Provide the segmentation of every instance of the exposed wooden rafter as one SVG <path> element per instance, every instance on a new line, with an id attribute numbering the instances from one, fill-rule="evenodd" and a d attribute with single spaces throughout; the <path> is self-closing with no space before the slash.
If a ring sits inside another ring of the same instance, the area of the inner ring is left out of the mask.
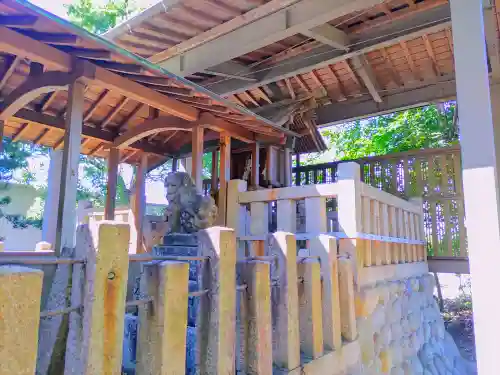
<path id="1" fill-rule="evenodd" d="M 17 56 L 11 56 L 7 58 L 6 59 L 6 65 L 7 67 L 5 71 L 0 79 L 0 93 L 4 87 L 9 79 L 10 78 L 21 61 L 21 58 Z"/>
<path id="2" fill-rule="evenodd" d="M 126 97 L 123 97 L 117 105 L 110 111 L 99 125 L 101 129 L 102 129 L 108 126 L 116 116 L 121 110 L 128 102 L 130 100 Z"/>

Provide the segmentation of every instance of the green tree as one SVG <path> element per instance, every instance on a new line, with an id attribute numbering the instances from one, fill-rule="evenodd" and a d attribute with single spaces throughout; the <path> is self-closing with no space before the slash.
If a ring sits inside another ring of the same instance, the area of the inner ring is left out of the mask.
<path id="1" fill-rule="evenodd" d="M 348 160 L 371 156 L 382 155 L 398 152 L 402 152 L 416 149 L 444 147 L 458 144 L 458 132 L 455 111 L 455 103 L 448 103 L 440 106 L 431 105 L 373 118 L 369 120 L 357 121 L 345 124 L 339 128 L 325 130 L 323 134 L 326 138 L 334 155 L 334 160 Z"/>
<path id="2" fill-rule="evenodd" d="M 102 5 L 97 4 L 92 0 L 79 0 L 74 3 L 66 5 L 68 15 L 70 20 L 77 25 L 87 30 L 97 34 L 101 34 L 114 27 L 119 23 L 127 19 L 132 12 L 136 10 L 132 2 L 128 0 L 111 0 Z"/>

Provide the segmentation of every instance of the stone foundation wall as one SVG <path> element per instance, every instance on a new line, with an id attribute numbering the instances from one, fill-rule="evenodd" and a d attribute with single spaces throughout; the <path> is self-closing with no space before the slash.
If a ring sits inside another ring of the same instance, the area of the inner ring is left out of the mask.
<path id="1" fill-rule="evenodd" d="M 356 293 L 355 304 L 361 356 L 359 367 L 348 375 L 373 375 L 377 374 L 392 375 L 468 375 L 474 373 L 473 367 L 462 358 L 452 338 L 445 330 L 444 323 L 433 295 L 434 287 L 434 278 L 428 272 L 417 276 L 388 280 L 381 280 L 364 286 Z M 403 264 L 390 267 L 408 270 L 414 265 Z M 376 273 L 378 267 L 373 267 L 372 274 Z"/>

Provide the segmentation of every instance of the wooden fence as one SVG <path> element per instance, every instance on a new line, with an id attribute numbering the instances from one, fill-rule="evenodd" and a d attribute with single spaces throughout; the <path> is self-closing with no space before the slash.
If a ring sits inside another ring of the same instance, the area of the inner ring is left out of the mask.
<path id="1" fill-rule="evenodd" d="M 65 353 L 60 373 L 85 375 L 121 374 L 124 321 L 126 309 L 137 309 L 139 322 L 136 374 L 180 375 L 186 372 L 186 342 L 188 298 L 198 298 L 196 358 L 196 367 L 200 374 L 234 374 L 236 367 L 246 373 L 267 375 L 276 370 L 293 373 L 319 374 L 332 368 L 340 373 L 360 362 L 354 309 L 354 266 L 347 257 L 337 257 L 337 244 L 334 237 L 319 235 L 318 240 L 324 251 L 320 264 L 319 256 L 297 257 L 295 236 L 291 233 L 281 232 L 271 234 L 264 240 L 270 244 L 269 251 L 259 257 L 237 257 L 235 230 L 217 227 L 200 232 L 200 247 L 197 257 L 156 257 L 149 254 L 128 254 L 129 226 L 124 223 L 100 221 L 91 232 L 86 225 L 78 229 L 76 250 L 71 257 L 55 257 L 53 251 L 0 253 L 1 338 L 0 359 L 4 365 L 0 369 L 0 375 L 23 374 L 43 373 L 58 354 L 53 354 L 56 346 Z M 40 304 L 44 278 L 51 277 L 37 267 L 57 266 L 54 279 L 63 290 L 71 290 L 57 299 L 58 305 L 49 305 L 54 301 L 51 288 L 48 299 Z M 140 299 L 126 300 L 127 275 L 130 263 L 142 263 Z M 189 260 L 201 263 L 198 290 L 189 291 Z M 60 330 L 65 323 L 69 333 L 60 336 Z M 237 330 L 236 320 L 244 326 Z"/>
<path id="2" fill-rule="evenodd" d="M 363 182 L 379 189 L 406 199 L 416 197 L 423 198 L 424 224 L 428 255 L 434 258 L 467 258 L 467 245 L 461 170 L 460 147 L 447 148 L 419 150 L 414 151 L 360 159 L 356 161 L 360 166 L 360 177 Z M 298 186 L 313 184 L 323 184 L 337 181 L 337 174 L 338 166 L 347 162 L 334 162 L 330 163 L 295 167 L 293 171 L 293 183 Z"/>

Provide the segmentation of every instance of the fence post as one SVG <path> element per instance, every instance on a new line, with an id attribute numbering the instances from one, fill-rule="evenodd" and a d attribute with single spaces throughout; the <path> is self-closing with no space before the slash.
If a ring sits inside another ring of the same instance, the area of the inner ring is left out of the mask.
<path id="1" fill-rule="evenodd" d="M 322 299 L 323 329 L 323 338 L 326 349 L 331 350 L 339 350 L 342 344 L 341 337 L 340 308 L 339 293 L 338 265 L 337 250 L 337 239 L 327 235 L 320 235 L 309 240 L 309 246 L 310 254 L 314 256 L 319 256 L 320 258 L 322 280 Z"/>
<path id="2" fill-rule="evenodd" d="M 339 258 L 339 278 L 340 300 L 342 335 L 347 341 L 354 341 L 357 337 L 357 333 L 355 309 L 355 298 L 353 282 L 353 268 L 351 260 L 344 257 Z"/>
<path id="3" fill-rule="evenodd" d="M 277 232 L 270 235 L 270 244 L 269 249 L 272 255 L 276 256 L 277 268 L 272 275 L 273 280 L 277 283 L 272 293 L 273 325 L 273 361 L 276 366 L 288 370 L 292 370 L 300 366 L 299 310 L 298 302 L 296 240 L 293 234 L 285 232 Z"/>
<path id="4" fill-rule="evenodd" d="M 154 303 L 139 307 L 139 324 L 137 356 L 137 375 L 175 375 L 184 374 L 186 363 L 186 342 L 189 268 L 189 264 L 185 262 L 166 261 L 156 265 L 151 265 L 145 268 L 143 284 L 147 296 L 153 297 Z"/>
<path id="5" fill-rule="evenodd" d="M 82 351 L 81 355 L 83 374 L 88 375 L 121 375 L 123 335 L 124 329 L 125 305 L 129 260 L 128 254 L 130 229 L 128 224 L 106 221 L 101 221 L 95 228 L 91 228 L 95 238 L 97 238 L 97 245 L 94 252 L 90 252 L 87 257 L 87 277 L 84 296 L 83 333 Z"/>
<path id="6" fill-rule="evenodd" d="M 425 242 L 426 240 L 424 225 L 424 202 L 422 197 L 416 197 L 409 200 L 419 207 L 419 212 L 415 218 L 415 237 L 417 240 L 424 241 L 424 244 L 420 245 L 417 245 L 418 261 L 427 261 L 427 247 Z M 458 219 L 461 220 L 460 216 Z"/>
<path id="7" fill-rule="evenodd" d="M 202 265 L 199 285 L 201 289 L 209 291 L 200 300 L 197 328 L 198 361 L 200 374 L 234 374 L 235 360 L 235 347 L 236 291 L 236 240 L 234 230 L 222 227 L 212 227 L 199 232 L 199 254 L 211 258 Z"/>
<path id="8" fill-rule="evenodd" d="M 347 239 L 341 239 L 339 243 L 340 247 L 340 254 L 344 255 L 348 255 L 354 260 L 355 278 L 357 283 L 357 267 L 358 263 L 357 256 L 357 250 L 360 244 L 359 240 L 356 240 L 358 233 L 361 229 L 361 181 L 360 168 L 358 164 L 353 162 L 339 164 L 338 169 L 338 184 L 340 192 L 338 198 L 338 212 L 339 230 L 346 235 Z"/>
<path id="9" fill-rule="evenodd" d="M 38 332 L 40 316 L 40 305 L 42 286 L 43 272 L 34 269 L 16 266 L 1 266 L 0 271 L 0 359 L 0 375 L 30 375 L 35 373 L 38 339 Z"/>
<path id="10" fill-rule="evenodd" d="M 247 182 L 243 180 L 235 180 L 237 179 L 228 181 L 227 196 L 227 227 L 234 229 L 237 236 L 245 235 L 245 207 L 240 206 L 239 201 L 239 193 L 247 191 Z"/>
<path id="11" fill-rule="evenodd" d="M 312 259 L 306 259 L 298 264 L 298 275 L 303 279 L 299 286 L 299 325 L 300 331 L 301 351 L 308 357 L 316 359 L 323 355 L 323 332 L 322 321 L 323 317 L 321 295 L 321 282 L 320 263 Z"/>
<path id="12" fill-rule="evenodd" d="M 246 373 L 250 375 L 267 375 L 272 373 L 272 335 L 271 302 L 270 266 L 267 262 L 250 262 L 246 267 L 244 280 L 247 286 L 247 297 L 248 301 L 247 320 L 248 325 L 247 350 Z"/>

